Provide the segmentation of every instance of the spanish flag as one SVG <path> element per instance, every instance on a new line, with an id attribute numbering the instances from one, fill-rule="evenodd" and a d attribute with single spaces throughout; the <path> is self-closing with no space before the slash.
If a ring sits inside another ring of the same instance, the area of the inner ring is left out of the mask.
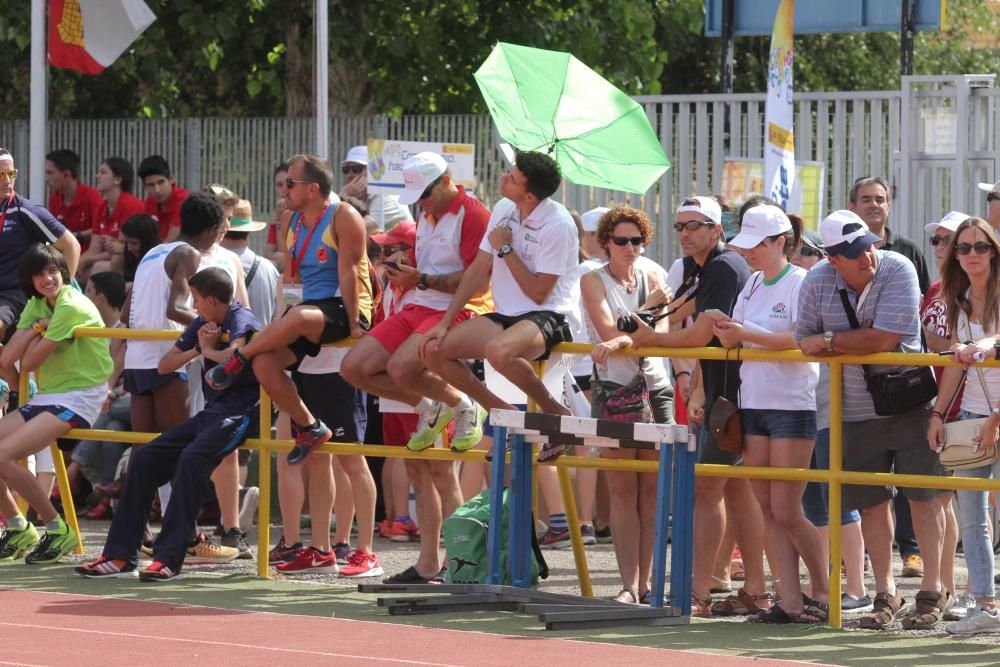
<path id="1" fill-rule="evenodd" d="M 113 63 L 155 19 L 155 15 L 142 0 L 49 0 L 49 64 L 54 67 L 75 70 L 85 74 L 98 74 Z"/>

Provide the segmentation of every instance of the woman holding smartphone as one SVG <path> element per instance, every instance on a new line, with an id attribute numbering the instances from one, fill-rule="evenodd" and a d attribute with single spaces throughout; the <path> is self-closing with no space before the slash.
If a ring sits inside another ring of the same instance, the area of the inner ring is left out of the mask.
<path id="1" fill-rule="evenodd" d="M 789 263 L 801 237 L 801 225 L 795 226 L 778 206 L 770 204 L 753 206 L 743 215 L 741 231 L 729 244 L 739 249 L 750 266 L 757 271 L 747 282 L 734 307 L 732 318 L 717 315 L 714 332 L 725 348 L 744 346 L 774 350 L 797 349 L 793 334 L 797 314 L 798 294 L 807 271 Z M 743 456 L 746 465 L 794 468 L 808 468 L 816 436 L 816 407 L 815 390 L 819 374 L 817 363 L 742 362 L 740 404 L 745 442 Z M 824 560 L 817 530 L 804 516 L 801 502 L 806 482 L 750 480 L 763 513 L 767 536 L 782 585 L 782 602 L 748 619 L 755 622 L 787 623 L 791 622 L 822 623 L 828 620 L 828 565 Z M 799 557 L 805 562 L 811 579 L 813 598 L 803 597 L 798 574 Z"/>

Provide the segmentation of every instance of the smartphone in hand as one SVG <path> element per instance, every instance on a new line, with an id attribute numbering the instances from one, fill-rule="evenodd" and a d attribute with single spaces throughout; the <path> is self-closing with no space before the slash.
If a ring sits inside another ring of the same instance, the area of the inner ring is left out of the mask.
<path id="1" fill-rule="evenodd" d="M 730 320 L 731 318 L 729 315 L 718 309 L 709 309 L 702 312 L 706 315 L 717 322 Z"/>

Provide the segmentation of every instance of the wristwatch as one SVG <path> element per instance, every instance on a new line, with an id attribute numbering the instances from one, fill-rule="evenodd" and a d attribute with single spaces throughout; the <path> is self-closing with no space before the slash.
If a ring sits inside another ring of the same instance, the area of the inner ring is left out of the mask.
<path id="1" fill-rule="evenodd" d="M 512 247 L 508 244 L 503 244 L 497 253 L 497 258 L 502 258 L 509 254 L 513 251 Z"/>
<path id="2" fill-rule="evenodd" d="M 428 277 L 426 273 L 421 273 L 418 282 L 416 286 L 417 289 L 422 291 L 427 290 L 429 286 L 427 281 Z"/>
<path id="3" fill-rule="evenodd" d="M 823 338 L 825 343 L 826 351 L 830 352 L 834 351 L 832 343 L 834 338 L 835 332 L 829 330 L 823 331 Z"/>
<path id="4" fill-rule="evenodd" d="M 994 405 L 991 408 L 991 413 L 994 415 L 1000 415 L 1000 406 Z"/>

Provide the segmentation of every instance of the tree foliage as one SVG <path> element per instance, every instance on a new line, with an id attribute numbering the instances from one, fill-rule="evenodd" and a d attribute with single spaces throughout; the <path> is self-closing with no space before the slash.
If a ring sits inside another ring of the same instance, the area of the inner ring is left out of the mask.
<path id="1" fill-rule="evenodd" d="M 397 2 L 330 0 L 330 109 L 334 114 L 466 113 L 484 110 L 472 74 L 498 40 L 570 52 L 630 94 L 718 92 L 720 39 L 704 37 L 704 0 L 404 0 Z M 313 0 L 146 0 L 159 18 L 113 66 L 95 78 L 52 68 L 49 75 L 49 117 L 307 116 L 312 110 Z M 899 84 L 899 35 L 893 32 L 796 36 L 796 89 L 801 90 L 895 89 Z M 945 32 L 919 33 L 916 39 L 915 58 L 917 74 L 997 72 L 996 49 L 969 47 L 993 30 L 994 18 L 985 0 L 953 0 L 948 3 L 950 28 Z M 8 54 L 7 84 L 0 93 L 3 118 L 25 118 L 28 112 L 30 15 L 25 2 L 0 3 L 0 43 Z M 740 92 L 763 90 L 769 37 L 737 38 L 734 88 Z"/>

